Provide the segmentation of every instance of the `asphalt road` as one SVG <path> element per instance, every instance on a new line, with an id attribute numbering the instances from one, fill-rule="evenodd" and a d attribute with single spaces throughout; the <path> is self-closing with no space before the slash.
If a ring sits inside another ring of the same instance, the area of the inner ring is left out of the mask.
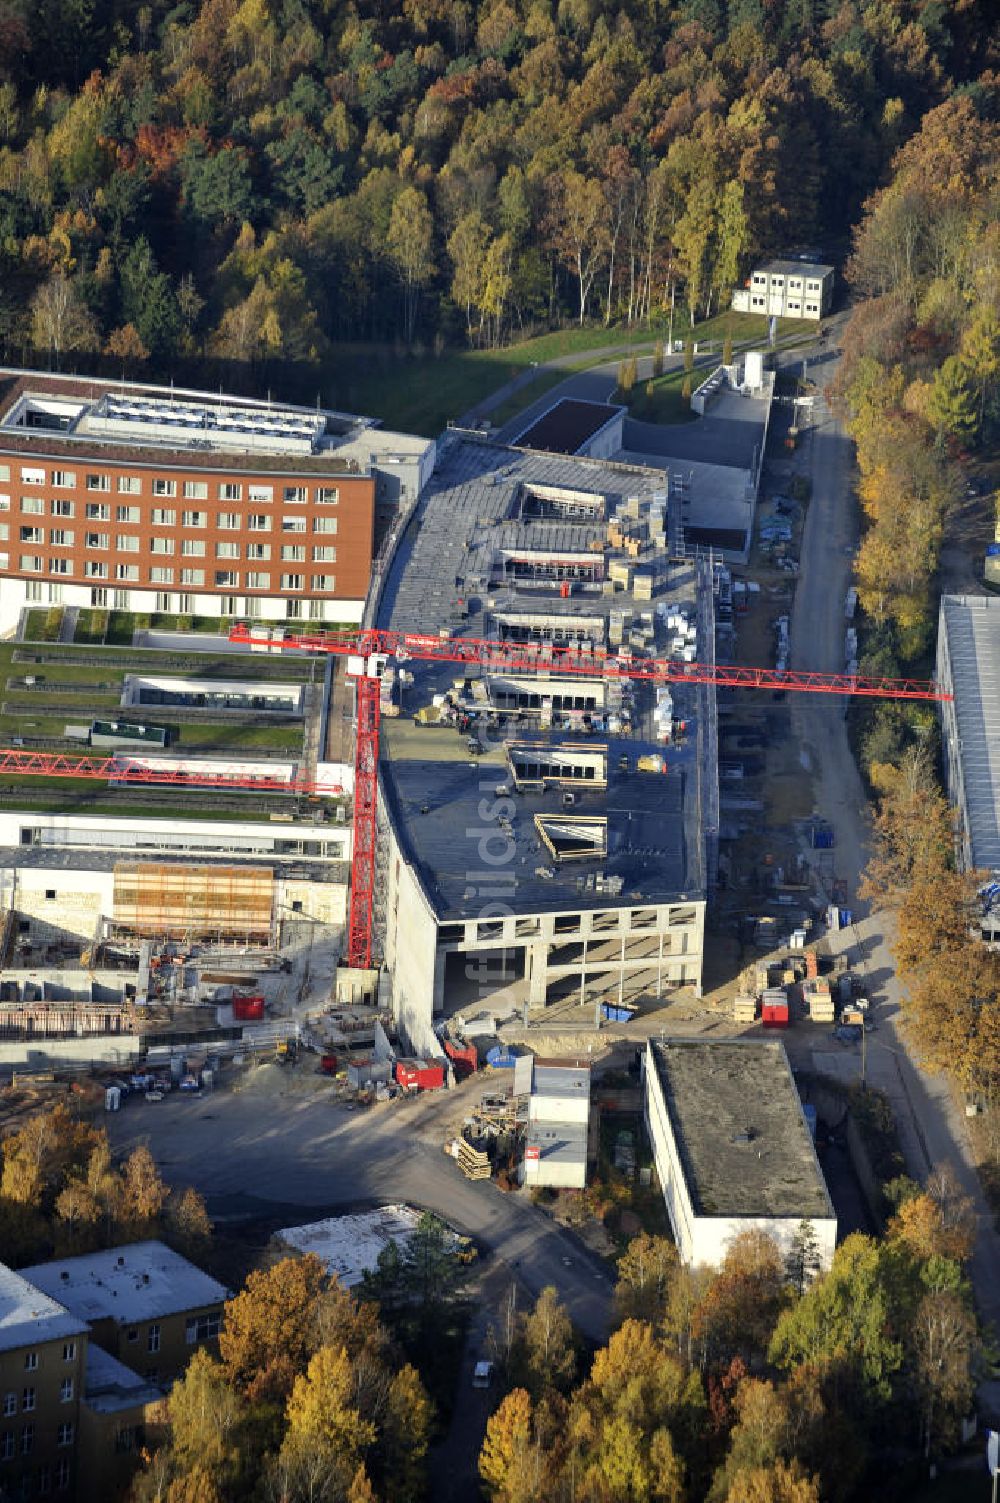
<path id="1" fill-rule="evenodd" d="M 817 812 L 830 821 L 835 831 L 835 874 L 845 879 L 856 925 L 831 938 L 831 949 L 849 953 L 851 965 L 865 975 L 876 1006 L 877 1031 L 868 1038 L 866 1072 L 868 1081 L 885 1091 L 892 1105 L 909 1174 L 922 1182 L 933 1168 L 949 1163 L 975 1206 L 978 1233 L 970 1272 L 980 1316 L 1000 1328 L 1000 1240 L 978 1181 L 964 1124 L 946 1079 L 921 1072 L 904 1028 L 900 1007 L 900 988 L 891 951 L 891 919 L 870 910 L 856 893 L 869 854 L 871 828 L 866 794 L 848 740 L 840 697 L 793 694 L 793 727 L 803 757 L 814 773 Z M 851 497 L 853 453 L 849 440 L 823 403 L 817 401 L 809 454 L 813 493 L 806 520 L 792 623 L 791 667 L 842 673 L 844 628 L 843 601 L 851 576 L 851 560 L 857 537 L 857 516 Z M 1000 1412 L 1000 1384 L 992 1382 L 981 1387 L 980 1400 L 995 1416 Z M 860 1048 L 853 1050 L 842 1062 L 843 1074 L 861 1076 Z"/>
<path id="2" fill-rule="evenodd" d="M 285 1213 L 293 1224 L 343 1208 L 400 1201 L 433 1211 L 512 1269 L 532 1299 L 547 1285 L 554 1285 L 578 1329 L 597 1342 L 609 1334 L 612 1285 L 606 1264 L 521 1195 L 506 1195 L 489 1182 L 468 1182 L 442 1148 L 448 1120 L 459 1110 L 455 1092 L 444 1092 L 355 1112 L 333 1104 L 323 1089 L 295 1076 L 313 1067 L 309 1056 L 285 1076 L 277 1065 L 262 1066 L 235 1090 L 225 1087 L 195 1100 L 177 1093 L 154 1105 L 138 1099 L 107 1119 L 113 1149 L 125 1153 L 142 1141 L 148 1144 L 167 1181 L 196 1187 L 206 1198 L 212 1219 L 262 1218 Z M 478 1077 L 458 1089 L 469 1099 L 491 1088 Z"/>

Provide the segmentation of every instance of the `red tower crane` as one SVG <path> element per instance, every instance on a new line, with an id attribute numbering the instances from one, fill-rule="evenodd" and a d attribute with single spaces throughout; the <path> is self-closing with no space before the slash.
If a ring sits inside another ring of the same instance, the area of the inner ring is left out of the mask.
<path id="1" fill-rule="evenodd" d="M 578 647 L 543 644 L 507 644 L 488 640 L 366 629 L 284 635 L 277 643 L 268 631 L 243 624 L 230 629 L 229 640 L 253 648 L 317 651 L 348 656 L 348 673 L 356 679 L 358 695 L 351 889 L 349 908 L 347 957 L 351 967 L 370 968 L 372 915 L 374 897 L 379 736 L 379 675 L 388 660 L 469 664 L 494 672 L 547 672 L 552 670 L 592 678 L 714 684 L 718 686 L 922 700 L 948 698 L 933 685 L 921 681 L 702 664 L 636 657 L 599 648 L 583 653 Z"/>
<path id="2" fill-rule="evenodd" d="M 486 671 L 528 673 L 551 672 L 593 678 L 688 684 L 711 683 L 715 686 L 915 700 L 951 699 L 932 682 L 682 662 L 609 653 L 606 649 L 529 643 L 520 644 L 370 629 L 273 635 L 267 629 L 244 624 L 232 627 L 228 640 L 251 649 L 333 653 L 347 657 L 347 672 L 357 682 L 357 712 L 351 890 L 349 908 L 347 958 L 350 966 L 368 970 L 371 962 L 371 931 L 376 868 L 377 775 L 379 750 L 380 675 L 387 662 L 419 661 L 475 665 Z M 286 780 L 263 773 L 237 777 L 213 770 L 157 769 L 154 762 L 131 762 L 127 755 L 97 759 L 53 753 L 0 750 L 0 774 L 111 780 L 124 784 L 148 784 L 334 795 L 344 790 L 329 784 L 301 779 Z"/>

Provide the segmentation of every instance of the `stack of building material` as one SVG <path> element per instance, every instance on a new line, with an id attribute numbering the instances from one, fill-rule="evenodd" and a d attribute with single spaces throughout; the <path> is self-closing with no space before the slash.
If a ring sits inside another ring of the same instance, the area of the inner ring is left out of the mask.
<path id="1" fill-rule="evenodd" d="M 667 686 L 659 686 L 656 691 L 656 703 L 653 714 L 656 738 L 661 743 L 669 742 L 672 734 L 673 718 L 673 698 Z"/>
<path id="2" fill-rule="evenodd" d="M 396 717 L 400 714 L 396 694 L 396 669 L 388 664 L 384 667 L 379 686 L 380 713 L 382 717 Z"/>
<path id="3" fill-rule="evenodd" d="M 755 1023 L 757 1015 L 757 999 L 753 995 L 739 994 L 734 1000 L 734 1008 L 733 1013 L 734 1021 L 738 1023 Z"/>
<path id="4" fill-rule="evenodd" d="M 466 1177 L 471 1180 L 485 1180 L 491 1177 L 491 1166 L 488 1154 L 484 1151 L 476 1149 L 466 1138 L 462 1137 L 457 1140 L 457 1151 L 456 1158 L 458 1166 Z"/>
<path id="5" fill-rule="evenodd" d="M 803 990 L 811 1022 L 833 1023 L 835 1014 L 834 1003 L 829 982 L 824 978 L 814 977 L 806 981 Z"/>

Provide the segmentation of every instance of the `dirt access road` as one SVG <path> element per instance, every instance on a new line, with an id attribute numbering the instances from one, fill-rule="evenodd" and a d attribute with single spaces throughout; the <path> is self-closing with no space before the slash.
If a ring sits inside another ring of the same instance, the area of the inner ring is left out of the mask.
<path id="1" fill-rule="evenodd" d="M 179 1186 L 191 1184 L 205 1196 L 212 1219 L 230 1221 L 286 1216 L 290 1225 L 349 1208 L 402 1201 L 434 1212 L 512 1269 L 532 1300 L 548 1285 L 555 1285 L 575 1324 L 589 1338 L 601 1342 L 609 1332 L 613 1284 L 606 1264 L 521 1195 L 504 1194 L 491 1182 L 468 1182 L 443 1150 L 444 1139 L 477 1096 L 495 1089 L 495 1082 L 476 1077 L 454 1090 L 356 1111 L 336 1104 L 311 1071 L 310 1056 L 294 1068 L 268 1064 L 237 1078 L 237 1084 L 193 1099 L 176 1092 L 154 1106 L 140 1099 L 106 1119 L 114 1152 L 125 1153 L 146 1142 L 167 1180 Z"/>
<path id="2" fill-rule="evenodd" d="M 892 1103 L 909 1172 L 922 1181 L 934 1167 L 949 1162 L 975 1205 L 978 1233 L 971 1271 L 980 1316 L 1000 1328 L 1000 1243 L 976 1173 L 965 1126 L 946 1080 L 920 1072 L 901 1022 L 899 985 L 890 948 L 891 928 L 883 914 L 872 913 L 856 894 L 861 874 L 868 859 L 871 829 L 867 797 L 847 739 L 843 702 L 838 696 L 793 695 L 793 728 L 802 758 L 813 774 L 817 811 L 835 827 L 835 873 L 846 880 L 855 926 L 831 937 L 833 951 L 848 951 L 852 965 L 866 975 L 876 1003 L 877 1030 L 868 1040 L 867 1079 L 886 1092 Z M 849 583 L 858 523 L 851 493 L 853 454 L 851 443 L 825 406 L 818 398 L 809 454 L 813 493 L 805 525 L 792 624 L 792 668 L 843 672 L 844 596 Z M 994 1416 L 1000 1413 L 1000 1382 L 982 1388 L 980 1398 Z M 860 1076 L 860 1052 L 841 1051 L 841 1074 Z"/>

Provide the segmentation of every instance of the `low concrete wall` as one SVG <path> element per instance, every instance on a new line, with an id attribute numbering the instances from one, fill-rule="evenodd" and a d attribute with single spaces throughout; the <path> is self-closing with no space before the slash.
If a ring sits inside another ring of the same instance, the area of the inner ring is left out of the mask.
<path id="1" fill-rule="evenodd" d="M 16 1067 L 21 1069 L 40 1070 L 58 1068 L 59 1064 L 82 1066 L 92 1064 L 120 1069 L 139 1057 L 141 1050 L 138 1038 L 131 1036 L 116 1036 L 112 1038 L 90 1036 L 77 1039 L 31 1040 L 0 1042 L 0 1070 Z"/>

